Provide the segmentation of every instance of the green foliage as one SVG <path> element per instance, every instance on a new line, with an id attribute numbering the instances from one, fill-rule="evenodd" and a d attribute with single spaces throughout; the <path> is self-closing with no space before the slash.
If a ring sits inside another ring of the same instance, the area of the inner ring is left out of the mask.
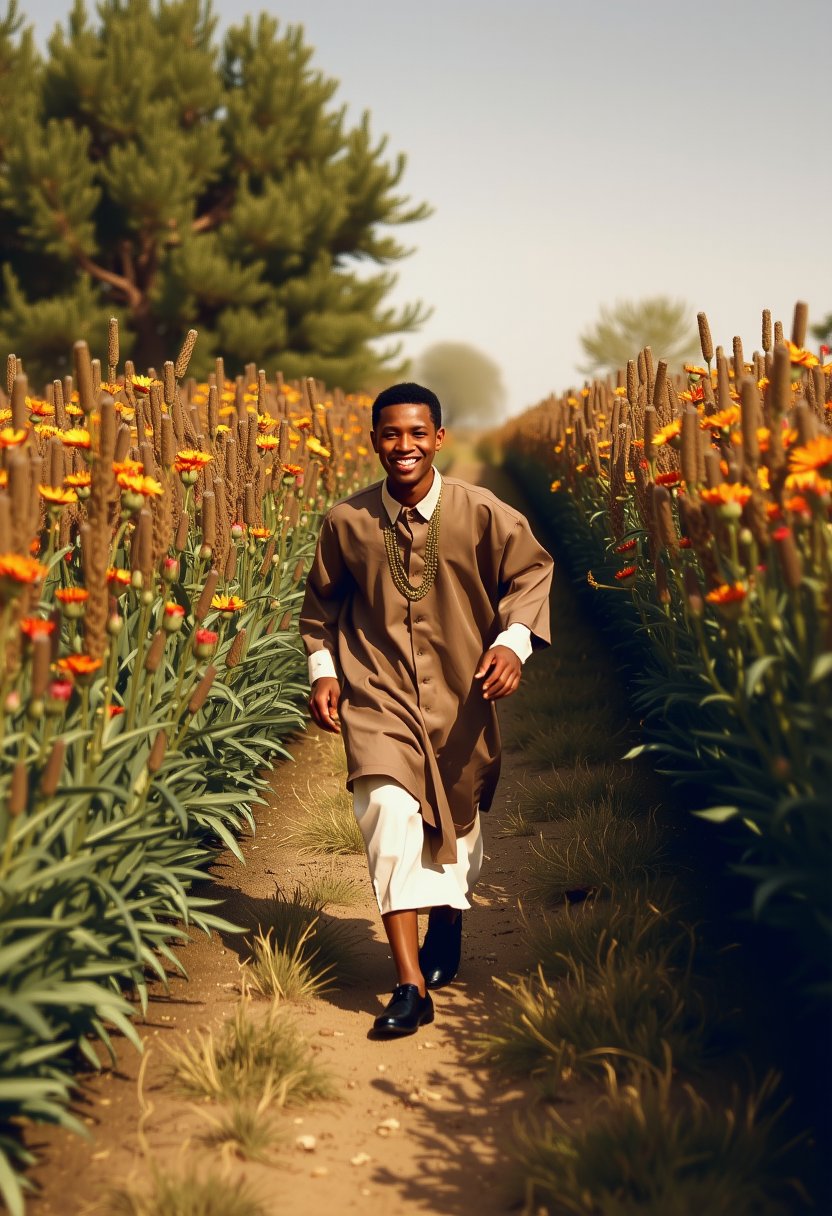
<path id="1" fill-rule="evenodd" d="M 413 330 L 426 316 L 419 304 L 395 310 L 384 302 L 395 279 L 388 268 L 408 253 L 390 231 L 428 216 L 427 205 L 414 205 L 400 190 L 405 158 L 388 156 L 386 139 L 373 139 L 367 114 L 352 128 L 333 99 L 338 84 L 315 67 L 301 30 L 267 16 L 247 17 L 218 39 L 215 20 L 204 0 L 103 1 L 93 22 L 79 0 L 65 26 L 57 26 L 41 59 L 12 2 L 0 30 L 0 251 L 6 270 L 0 301 L 0 346 L 20 354 L 33 378 L 63 374 L 74 334 L 83 330 L 103 356 L 107 317 L 120 314 L 124 344 L 141 364 L 158 366 L 192 324 L 201 331 L 192 371 L 204 374 L 221 349 L 232 371 L 249 359 L 292 378 L 310 374 L 347 389 L 362 387 L 398 358 L 395 345 L 379 353 L 376 340 Z"/>
<path id="2" fill-rule="evenodd" d="M 498 421 L 505 401 L 506 392 L 500 369 L 493 360 L 473 346 L 460 342 L 444 342 L 431 345 L 417 357 L 413 371 L 414 378 L 432 389 L 438 396 L 442 405 L 443 421 L 446 425 L 465 425 L 481 426 Z"/>
<path id="3" fill-rule="evenodd" d="M 579 337 L 587 362 L 580 370 L 585 374 L 613 372 L 625 367 L 634 352 L 650 346 L 656 359 L 664 359 L 671 367 L 696 354 L 698 347 L 697 331 L 690 321 L 691 310 L 687 303 L 661 296 L 635 301 L 620 300 L 612 307 L 602 306 L 597 321 Z"/>

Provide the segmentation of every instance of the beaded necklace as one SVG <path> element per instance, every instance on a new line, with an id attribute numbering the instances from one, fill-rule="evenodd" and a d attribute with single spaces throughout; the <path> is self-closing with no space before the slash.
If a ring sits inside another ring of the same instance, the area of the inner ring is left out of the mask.
<path id="1" fill-rule="evenodd" d="M 384 539 L 388 562 L 394 585 L 409 601 L 419 601 L 427 595 L 434 583 L 438 567 L 438 551 L 440 512 L 442 493 L 441 488 L 436 505 L 429 523 L 425 549 L 425 561 L 422 582 L 416 587 L 409 580 L 399 552 L 394 522 L 390 522 L 383 527 Z"/>

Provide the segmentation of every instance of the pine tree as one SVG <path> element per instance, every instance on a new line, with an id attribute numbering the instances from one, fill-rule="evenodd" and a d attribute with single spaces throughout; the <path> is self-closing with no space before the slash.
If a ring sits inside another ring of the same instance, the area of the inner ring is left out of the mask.
<path id="1" fill-rule="evenodd" d="M 81 0 L 49 40 L 47 56 L 40 60 L 11 0 L 0 33 L 0 250 L 4 266 L 0 295 L 0 348 L 17 352 L 33 376 L 59 375 L 68 360 L 72 339 L 82 333 L 102 352 L 108 317 L 119 315 L 126 352 L 141 366 L 160 366 L 192 324 L 201 332 L 191 370 L 205 372 L 219 352 L 233 371 L 249 361 L 292 377 L 307 373 L 351 389 L 396 361 L 400 345 L 379 352 L 376 341 L 417 328 L 427 315 L 419 303 L 397 311 L 384 303 L 395 278 L 389 267 L 408 253 L 389 230 L 427 217 L 429 208 L 398 193 L 405 157 L 386 158 L 387 139 L 373 140 L 368 115 L 350 129 L 344 108 L 332 103 L 338 83 L 315 69 L 301 27 L 280 28 L 272 17 L 247 18 L 218 41 L 209 3 L 198 0 L 103 0 L 93 25 Z"/>

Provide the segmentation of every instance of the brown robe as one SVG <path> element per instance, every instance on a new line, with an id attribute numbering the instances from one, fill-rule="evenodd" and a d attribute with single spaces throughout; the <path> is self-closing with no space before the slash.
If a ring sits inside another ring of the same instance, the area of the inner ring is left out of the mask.
<path id="1" fill-rule="evenodd" d="M 477 810 L 490 808 L 500 769 L 500 737 L 495 703 L 482 697 L 482 679 L 473 679 L 481 656 L 499 633 L 517 621 L 530 629 L 535 649 L 550 642 L 548 600 L 552 571 L 551 557 L 536 541 L 524 516 L 486 490 L 451 477 L 442 477 L 438 572 L 433 587 L 422 600 L 411 602 L 393 585 L 382 532 L 387 520 L 379 482 L 336 504 L 324 518 L 301 612 L 300 633 L 308 654 L 324 648 L 332 653 L 341 676 L 339 711 L 348 763 L 347 788 L 361 776 L 382 775 L 401 784 L 419 801 L 434 860 L 441 864 L 456 862 L 456 836 L 472 829 Z M 396 521 L 400 551 L 412 584 L 420 585 L 428 525 L 414 510 L 404 509 Z"/>

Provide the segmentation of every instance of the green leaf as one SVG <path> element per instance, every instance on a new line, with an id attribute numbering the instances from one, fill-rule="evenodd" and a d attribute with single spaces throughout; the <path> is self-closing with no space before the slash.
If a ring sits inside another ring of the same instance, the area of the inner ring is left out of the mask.
<path id="1" fill-rule="evenodd" d="M 696 817 L 717 823 L 723 823 L 741 814 L 740 809 L 735 806 L 717 806 L 700 811 L 694 811 L 693 813 Z"/>

